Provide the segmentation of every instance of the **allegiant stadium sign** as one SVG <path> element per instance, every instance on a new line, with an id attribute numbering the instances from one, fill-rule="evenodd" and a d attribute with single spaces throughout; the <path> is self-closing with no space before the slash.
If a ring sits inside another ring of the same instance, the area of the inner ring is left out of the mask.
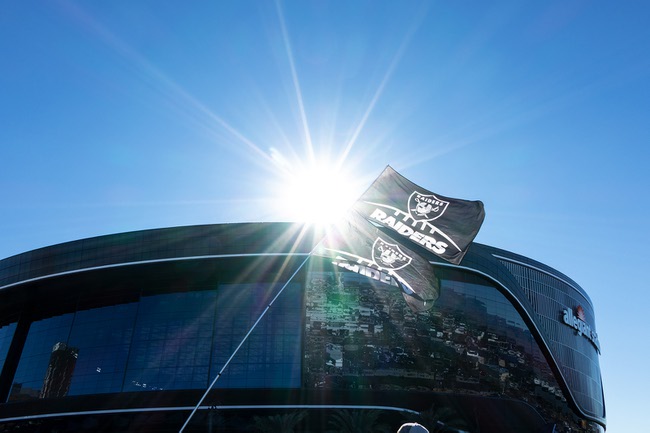
<path id="1" fill-rule="evenodd" d="M 597 334 L 585 320 L 585 314 L 582 306 L 578 306 L 575 311 L 575 315 L 573 310 L 569 308 L 565 308 L 562 312 L 563 316 L 563 322 L 567 325 L 575 329 L 578 335 L 579 336 L 583 336 L 591 342 L 600 354 L 600 346 Z"/>

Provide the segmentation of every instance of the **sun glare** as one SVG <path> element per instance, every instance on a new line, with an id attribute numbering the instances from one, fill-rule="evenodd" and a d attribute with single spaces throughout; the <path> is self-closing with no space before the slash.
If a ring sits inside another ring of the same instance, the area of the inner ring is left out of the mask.
<path id="1" fill-rule="evenodd" d="M 342 217 L 358 197 L 359 192 L 354 185 L 354 179 L 341 169 L 327 163 L 314 163 L 309 165 L 295 166 L 287 172 L 282 187 L 280 204 L 282 213 L 295 221 L 323 224 L 331 223 Z"/>

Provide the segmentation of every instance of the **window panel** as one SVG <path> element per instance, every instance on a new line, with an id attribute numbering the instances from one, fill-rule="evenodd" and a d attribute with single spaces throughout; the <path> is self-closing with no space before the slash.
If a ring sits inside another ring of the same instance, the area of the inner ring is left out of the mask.
<path id="1" fill-rule="evenodd" d="M 215 388 L 256 388 L 279 387 L 291 388 L 300 386 L 299 374 L 301 366 L 300 362 L 290 362 L 301 358 L 293 357 L 290 351 L 288 359 L 282 349 L 284 341 L 288 338 L 295 351 L 300 351 L 302 330 L 300 319 L 302 312 L 302 303 L 301 286 L 297 283 L 290 283 L 255 328 L 216 384 Z M 254 284 L 220 284 L 218 291 L 218 311 L 215 323 L 215 329 L 211 375 L 211 381 L 222 368 L 280 288 L 282 284 L 256 283 Z"/>
<path id="2" fill-rule="evenodd" d="M 8 401 L 54 397 L 61 397 L 67 395 L 77 359 L 77 349 L 67 345 L 68 338 L 74 315 L 70 313 L 33 322 L 30 327 L 16 372 Z"/>
<path id="3" fill-rule="evenodd" d="M 0 372 L 4 365 L 5 360 L 17 325 L 16 323 L 13 323 L 0 327 Z"/>
<path id="4" fill-rule="evenodd" d="M 132 354 L 128 361 L 124 391 L 145 391 L 165 389 L 207 388 L 207 371 L 208 361 L 203 348 L 211 344 L 211 339 L 216 297 L 215 291 L 198 291 L 147 296 L 142 297 L 135 326 Z M 205 367 L 205 376 L 191 379 L 193 367 Z"/>

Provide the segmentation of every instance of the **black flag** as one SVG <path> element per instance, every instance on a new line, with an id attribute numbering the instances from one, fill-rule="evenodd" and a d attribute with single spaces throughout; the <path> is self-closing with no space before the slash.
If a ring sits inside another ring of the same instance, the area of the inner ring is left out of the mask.
<path id="1" fill-rule="evenodd" d="M 390 229 L 397 234 L 399 239 L 408 240 L 452 263 L 459 264 L 481 226 L 485 215 L 482 201 L 471 201 L 446 197 L 427 190 L 413 183 L 388 166 L 356 203 L 354 207 L 364 218 Z"/>
<path id="2" fill-rule="evenodd" d="M 331 227 L 323 240 L 315 250 L 314 254 L 332 258 L 334 264 L 381 282 L 399 287 L 410 308 L 415 312 L 427 311 L 431 308 L 439 295 L 439 282 L 430 263 L 415 252 L 405 247 L 367 221 L 355 212 L 351 210 L 345 220 Z"/>

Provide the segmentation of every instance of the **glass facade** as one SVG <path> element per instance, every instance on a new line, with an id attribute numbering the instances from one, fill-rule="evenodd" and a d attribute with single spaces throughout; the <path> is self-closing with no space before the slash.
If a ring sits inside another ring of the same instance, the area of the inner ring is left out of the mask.
<path id="1" fill-rule="evenodd" d="M 77 352 L 76 365 L 72 377 L 69 395 L 78 395 L 121 391 L 133 335 L 135 317 L 137 309 L 137 303 L 130 303 L 76 311 L 67 346 L 76 348 Z"/>
<path id="2" fill-rule="evenodd" d="M 506 252 L 481 246 L 469 252 L 461 267 L 432 263 L 442 291 L 433 309 L 416 315 L 408 308 L 396 281 L 380 282 L 315 257 L 288 283 L 271 308 L 266 309 L 313 245 L 296 227 L 285 225 L 224 225 L 136 232 L 74 242 L 31 252 L 0 261 L 0 313 L 6 316 L 0 330 L 0 393 L 7 402 L 26 405 L 41 400 L 78 396 L 127 395 L 140 398 L 191 391 L 202 393 L 219 374 L 215 388 L 237 396 L 243 404 L 253 394 L 254 400 L 275 405 L 274 395 L 293 396 L 292 404 L 344 398 L 349 404 L 373 400 L 375 405 L 391 395 L 456 396 L 522 402 L 544 421 L 557 424 L 556 431 L 602 431 L 604 405 L 599 366 L 599 347 L 592 304 L 582 289 L 540 264 L 540 268 L 502 257 Z M 4 408 L 0 403 L 0 428 Z"/>
<path id="3" fill-rule="evenodd" d="M 291 282 L 259 323 L 235 356 L 216 384 L 215 388 L 296 388 L 300 386 L 302 331 L 302 285 Z M 215 323 L 212 369 L 210 379 L 211 383 L 264 310 L 281 287 L 277 285 L 271 288 L 268 284 L 250 283 L 248 284 L 225 284 L 220 287 L 217 299 L 218 311 Z"/>
<path id="4" fill-rule="evenodd" d="M 32 322 L 14 378 L 9 400 L 15 401 L 76 395 L 122 392 L 192 389 L 205 389 L 223 367 L 282 284 L 256 283 L 217 284 L 215 290 L 201 290 L 141 296 L 140 301 L 77 311 Z M 289 283 L 283 294 L 245 342 L 216 384 L 216 388 L 295 388 L 300 386 L 301 323 L 302 307 L 301 284 Z M 5 333 L 9 338 L 12 326 L 0 328 L 0 337 Z"/>
<path id="5" fill-rule="evenodd" d="M 313 271 L 306 278 L 305 386 L 318 388 L 454 392 L 464 392 L 488 396 L 505 396 L 524 400 L 551 419 L 564 419 L 565 398 L 543 354 L 520 314 L 498 289 L 484 279 L 440 268 L 437 273 L 441 279 L 441 294 L 433 309 L 425 313 L 414 314 L 407 306 L 398 288 L 353 273 L 341 270 Z"/>
<path id="6" fill-rule="evenodd" d="M 4 364 L 16 327 L 16 322 L 0 327 L 0 371 L 2 371 Z"/>
<path id="7" fill-rule="evenodd" d="M 139 302 L 131 346 L 131 352 L 128 360 L 124 391 L 207 388 L 207 382 L 215 309 L 215 291 L 202 291 L 197 292 L 164 294 L 151 296 L 143 296 Z"/>
<path id="8" fill-rule="evenodd" d="M 579 306 L 584 313 L 584 320 L 595 333 L 594 313 L 589 301 L 566 282 L 543 271 L 502 259 L 502 262 L 515 277 L 531 303 L 537 320 L 543 330 L 553 354 L 559 359 L 562 373 L 581 408 L 591 415 L 604 418 L 604 405 L 599 363 L 599 344 L 597 338 L 579 335 L 576 329 L 564 322 L 564 312 L 568 309 L 572 311 Z"/>

